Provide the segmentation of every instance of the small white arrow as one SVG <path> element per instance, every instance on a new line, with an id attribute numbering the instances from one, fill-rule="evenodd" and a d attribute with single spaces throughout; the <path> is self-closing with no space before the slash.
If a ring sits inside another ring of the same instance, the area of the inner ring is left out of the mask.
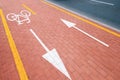
<path id="1" fill-rule="evenodd" d="M 39 42 L 47 52 L 47 53 L 42 56 L 42 57 L 50 63 L 61 72 L 67 77 L 71 80 L 73 80 L 70 78 L 70 74 L 69 76 L 68 72 L 65 67 L 63 63 L 63 62 L 59 56 L 58 51 L 57 53 L 56 49 L 49 50 L 42 41 L 35 33 L 31 28 L 30 30 L 31 32 Z"/>
<path id="2" fill-rule="evenodd" d="M 95 40 L 103 45 L 107 47 L 109 47 L 109 45 L 102 41 L 98 39 L 84 31 L 76 27 L 76 24 L 66 20 L 62 19 L 61 20 L 62 22 L 70 28 L 72 27 L 76 29 L 86 35 Z"/>

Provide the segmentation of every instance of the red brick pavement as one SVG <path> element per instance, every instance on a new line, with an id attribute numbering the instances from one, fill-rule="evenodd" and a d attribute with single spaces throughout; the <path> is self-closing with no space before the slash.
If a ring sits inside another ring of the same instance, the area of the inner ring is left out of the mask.
<path id="1" fill-rule="evenodd" d="M 15 65 L 11 51 L 9 47 L 9 46 L 4 30 L 1 22 L 1 18 L 0 20 L 0 80 L 19 80 L 19 77 L 17 73 Z"/>
<path id="2" fill-rule="evenodd" d="M 29 80 L 70 80 L 66 77 L 60 72 L 45 60 L 41 56 L 47 52 L 44 49 L 38 42 L 34 37 L 29 30 L 29 29 L 33 29 L 36 33 L 43 41 L 50 50 L 54 48 L 56 48 L 67 69 L 71 76 L 72 80 L 119 80 L 120 78 L 120 38 L 101 30 L 91 25 L 77 19 L 67 14 L 61 12 L 43 3 L 39 0 L 34 1 L 32 0 L 23 0 L 19 1 L 15 0 L 2 0 L 1 3 L 1 7 L 6 15 L 12 12 L 19 13 L 20 10 L 25 9 L 21 4 L 25 4 L 31 8 L 31 9 L 37 13 L 37 15 L 32 15 L 30 18 L 32 23 L 28 24 L 17 25 L 17 23 L 8 21 L 8 24 L 15 42 L 26 71 L 29 78 Z M 13 59 L 12 54 L 9 47 L 1 21 L 0 22 L 0 38 L 1 36 L 0 43 L 0 55 L 0 67 L 0 80 L 19 80 L 19 78 Z M 106 47 L 104 46 L 92 39 L 80 32 L 72 28 L 67 28 L 60 20 L 60 18 L 62 18 L 76 23 L 78 28 L 80 28 L 85 31 L 103 41 L 110 45 L 110 47 Z"/>

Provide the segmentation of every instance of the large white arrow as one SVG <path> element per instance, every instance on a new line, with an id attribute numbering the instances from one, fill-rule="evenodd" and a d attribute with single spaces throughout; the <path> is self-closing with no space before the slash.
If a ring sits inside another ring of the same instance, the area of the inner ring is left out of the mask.
<path id="1" fill-rule="evenodd" d="M 70 28 L 72 27 L 86 35 L 95 40 L 103 45 L 107 47 L 109 47 L 109 45 L 102 41 L 98 39 L 84 31 L 76 27 L 76 24 L 66 20 L 62 19 L 61 20 L 62 22 Z"/>
<path id="2" fill-rule="evenodd" d="M 47 53 L 42 56 L 42 57 L 50 63 L 61 72 L 67 77 L 71 80 L 72 80 L 69 74 L 68 73 L 68 72 L 65 67 L 63 62 L 59 56 L 58 51 L 57 53 L 56 49 L 49 50 L 42 41 L 31 28 L 30 30 L 31 32 L 39 42 L 43 47 L 46 51 Z"/>

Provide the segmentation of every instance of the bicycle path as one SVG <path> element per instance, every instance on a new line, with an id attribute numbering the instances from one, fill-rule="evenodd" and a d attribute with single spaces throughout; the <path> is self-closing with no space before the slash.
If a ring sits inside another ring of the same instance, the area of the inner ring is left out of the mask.
<path id="1" fill-rule="evenodd" d="M 30 9 L 37 14 L 32 14 L 30 17 L 31 22 L 29 23 L 24 22 L 23 24 L 19 25 L 18 24 L 18 23 L 14 21 L 12 22 L 6 19 L 7 23 L 17 50 L 19 54 L 18 55 L 23 65 L 23 67 L 16 68 L 21 64 L 15 64 L 16 59 L 11 56 L 14 56 L 13 52 L 11 52 L 10 41 L 8 44 L 7 40 L 6 33 L 3 29 L 3 24 L 5 23 L 1 23 L 1 32 L 2 30 L 1 39 L 2 37 L 1 42 L 2 45 L 6 45 L 5 47 L 1 47 L 1 51 L 2 53 L 0 53 L 2 55 L 5 53 L 10 58 L 3 58 L 3 60 L 10 59 L 8 60 L 12 63 L 1 68 L 1 70 L 8 68 L 8 65 L 12 66 L 13 70 L 12 69 L 13 76 L 17 76 L 12 78 L 11 73 L 9 70 L 0 72 L 0 74 L 7 74 L 9 75 L 1 76 L 0 79 L 8 80 L 8 76 L 10 80 L 45 80 L 69 80 L 69 78 L 67 77 L 56 68 L 50 63 L 43 58 L 42 56 L 47 53 L 45 49 L 43 47 L 31 32 L 31 28 L 43 42 L 47 47 L 47 48 L 51 50 L 55 48 L 56 49 L 68 72 L 72 80 L 82 80 L 80 79 L 87 80 L 108 80 L 112 79 L 115 80 L 119 80 L 119 67 L 120 67 L 119 63 L 120 59 L 119 58 L 120 38 L 107 32 L 95 27 L 94 26 L 87 23 L 67 14 L 56 9 L 48 5 L 47 5 L 40 0 L 33 1 L 31 0 L 23 0 L 19 1 L 15 0 L 11 2 L 6 0 L 0 2 L 2 3 L 1 7 L 5 16 L 10 13 L 14 13 L 17 14 L 22 10 L 27 10 L 32 13 Z M 100 40 L 108 44 L 109 48 L 101 44 L 88 36 L 73 28 L 69 28 L 60 20 L 62 19 L 67 20 L 71 22 L 76 23 L 76 27 L 80 28 L 81 29 Z M 27 79 L 23 76 L 19 76 L 23 74 L 22 71 L 20 74 L 19 70 L 20 70 L 22 69 L 26 72 L 25 76 L 27 76 Z M 23 4 L 27 6 L 28 8 L 23 7 Z M 6 50 L 8 52 L 3 52 L 2 51 Z M 5 39 L 4 41 L 3 37 L 4 35 Z M 116 32 L 114 32 L 118 34 L 120 33 Z M 3 64 L 0 65 L 3 66 Z"/>

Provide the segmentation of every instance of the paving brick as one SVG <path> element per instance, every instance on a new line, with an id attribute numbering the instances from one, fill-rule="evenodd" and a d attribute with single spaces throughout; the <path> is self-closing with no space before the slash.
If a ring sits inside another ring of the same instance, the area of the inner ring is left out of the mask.
<path id="1" fill-rule="evenodd" d="M 97 67 L 99 68 L 96 68 L 96 69 L 99 73 L 105 77 L 109 74 L 101 68 Z"/>
<path id="2" fill-rule="evenodd" d="M 75 69 L 69 64 L 66 65 L 66 66 L 69 72 L 71 73 L 75 71 Z"/>
<path id="3" fill-rule="evenodd" d="M 81 75 L 77 70 L 75 73 L 74 71 L 71 75 L 72 79 L 75 80 L 80 80 L 78 79 L 83 80 Z"/>
<path id="4" fill-rule="evenodd" d="M 107 80 L 116 80 L 111 76 L 107 76 L 106 79 Z"/>
<path id="5" fill-rule="evenodd" d="M 83 77 L 83 80 L 92 80 L 92 79 L 87 73 L 83 72 L 82 74 L 81 72 L 81 77 Z"/>

